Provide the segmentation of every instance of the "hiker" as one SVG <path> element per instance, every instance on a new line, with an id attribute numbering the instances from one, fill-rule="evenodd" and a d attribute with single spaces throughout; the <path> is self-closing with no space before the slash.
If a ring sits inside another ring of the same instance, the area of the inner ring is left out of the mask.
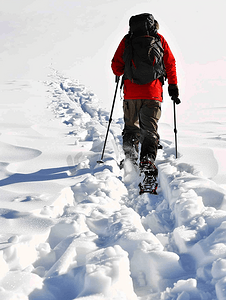
<path id="1" fill-rule="evenodd" d="M 159 142 L 158 124 L 161 114 L 161 103 L 163 99 L 163 91 L 162 87 L 166 78 L 168 79 L 168 92 L 171 97 L 178 98 L 179 94 L 176 71 L 175 59 L 164 37 L 158 33 L 159 25 L 152 14 L 146 13 L 131 17 L 129 22 L 130 28 L 129 32 L 121 41 L 116 51 L 112 60 L 112 67 L 113 73 L 117 76 L 123 75 L 124 93 L 123 109 L 124 113 L 124 129 L 122 133 L 123 139 L 123 149 L 125 154 L 125 158 L 129 158 L 134 164 L 137 164 L 139 149 L 139 143 L 141 144 L 140 159 L 140 164 L 148 163 L 154 166 Z"/>

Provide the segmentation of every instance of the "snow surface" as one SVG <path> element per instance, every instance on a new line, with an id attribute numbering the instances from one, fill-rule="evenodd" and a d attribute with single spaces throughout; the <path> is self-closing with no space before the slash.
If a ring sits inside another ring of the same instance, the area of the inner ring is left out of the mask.
<path id="1" fill-rule="evenodd" d="M 120 170 L 119 163 L 123 157 L 121 146 L 122 116 L 113 119 L 104 157 L 104 164 L 96 163 L 100 158 L 110 114 L 101 108 L 97 96 L 78 81 L 70 79 L 53 70 L 45 83 L 28 80 L 9 81 L 1 86 L 0 129 L 0 300 L 61 300 L 86 299 L 143 300 L 152 299 L 203 300 L 226 299 L 226 212 L 225 113 L 226 107 L 215 109 L 219 113 L 217 121 L 208 110 L 198 111 L 202 117 L 199 123 L 185 123 L 178 126 L 179 158 L 175 160 L 173 125 L 160 122 L 159 128 L 163 149 L 158 151 L 157 162 L 159 173 L 158 196 L 146 194 L 139 195 L 137 185 L 139 181 L 139 174 L 127 163 L 124 170 Z"/>

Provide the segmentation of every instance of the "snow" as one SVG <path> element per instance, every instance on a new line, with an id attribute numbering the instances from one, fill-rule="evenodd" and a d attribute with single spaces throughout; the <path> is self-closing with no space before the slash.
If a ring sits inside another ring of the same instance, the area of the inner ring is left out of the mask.
<path id="1" fill-rule="evenodd" d="M 110 113 L 102 109 L 97 96 L 77 80 L 69 78 L 52 69 L 46 81 L 24 80 L 9 81 L 1 85 L 2 95 L 1 107 L 0 154 L 0 266 L 0 300 L 37 300 L 110 299 L 141 300 L 154 299 L 201 300 L 226 299 L 226 239 L 225 235 L 226 225 L 225 119 L 216 120 L 204 118 L 199 124 L 191 123 L 178 124 L 178 160 L 175 156 L 173 125 L 160 121 L 159 128 L 163 149 L 158 151 L 157 164 L 159 171 L 158 195 L 139 195 L 137 185 L 139 181 L 139 173 L 127 162 L 124 170 L 120 170 L 119 163 L 123 156 L 121 144 L 121 133 L 123 126 L 122 116 L 113 118 L 102 164 L 97 163 L 101 155 Z"/>

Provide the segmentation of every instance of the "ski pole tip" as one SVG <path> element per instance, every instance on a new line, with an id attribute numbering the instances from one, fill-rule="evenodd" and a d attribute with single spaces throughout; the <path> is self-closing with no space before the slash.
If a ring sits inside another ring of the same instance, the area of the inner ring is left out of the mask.
<path id="1" fill-rule="evenodd" d="M 102 160 L 98 160 L 97 163 L 99 164 L 103 164 L 105 162 Z"/>

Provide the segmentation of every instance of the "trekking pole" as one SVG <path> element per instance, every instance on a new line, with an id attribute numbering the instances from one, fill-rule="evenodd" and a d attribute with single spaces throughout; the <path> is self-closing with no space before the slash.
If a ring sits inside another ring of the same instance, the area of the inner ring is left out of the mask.
<path id="1" fill-rule="evenodd" d="M 112 106 L 109 120 L 108 125 L 108 126 L 105 139 L 102 152 L 101 159 L 96 163 L 104 163 L 103 159 L 106 145 L 107 140 L 110 127 L 110 125 L 112 121 L 112 116 L 114 108 L 114 106 L 116 98 L 118 88 L 120 77 L 118 76 L 115 77 L 116 86 L 114 95 L 113 102 Z"/>
<path id="2" fill-rule="evenodd" d="M 175 146 L 176 158 L 178 157 L 177 152 L 177 133 L 176 118 L 176 103 L 177 105 L 181 102 L 179 98 L 175 96 L 172 96 L 171 99 L 173 100 L 174 106 L 173 104 L 174 110 L 174 125 L 175 141 Z"/>

